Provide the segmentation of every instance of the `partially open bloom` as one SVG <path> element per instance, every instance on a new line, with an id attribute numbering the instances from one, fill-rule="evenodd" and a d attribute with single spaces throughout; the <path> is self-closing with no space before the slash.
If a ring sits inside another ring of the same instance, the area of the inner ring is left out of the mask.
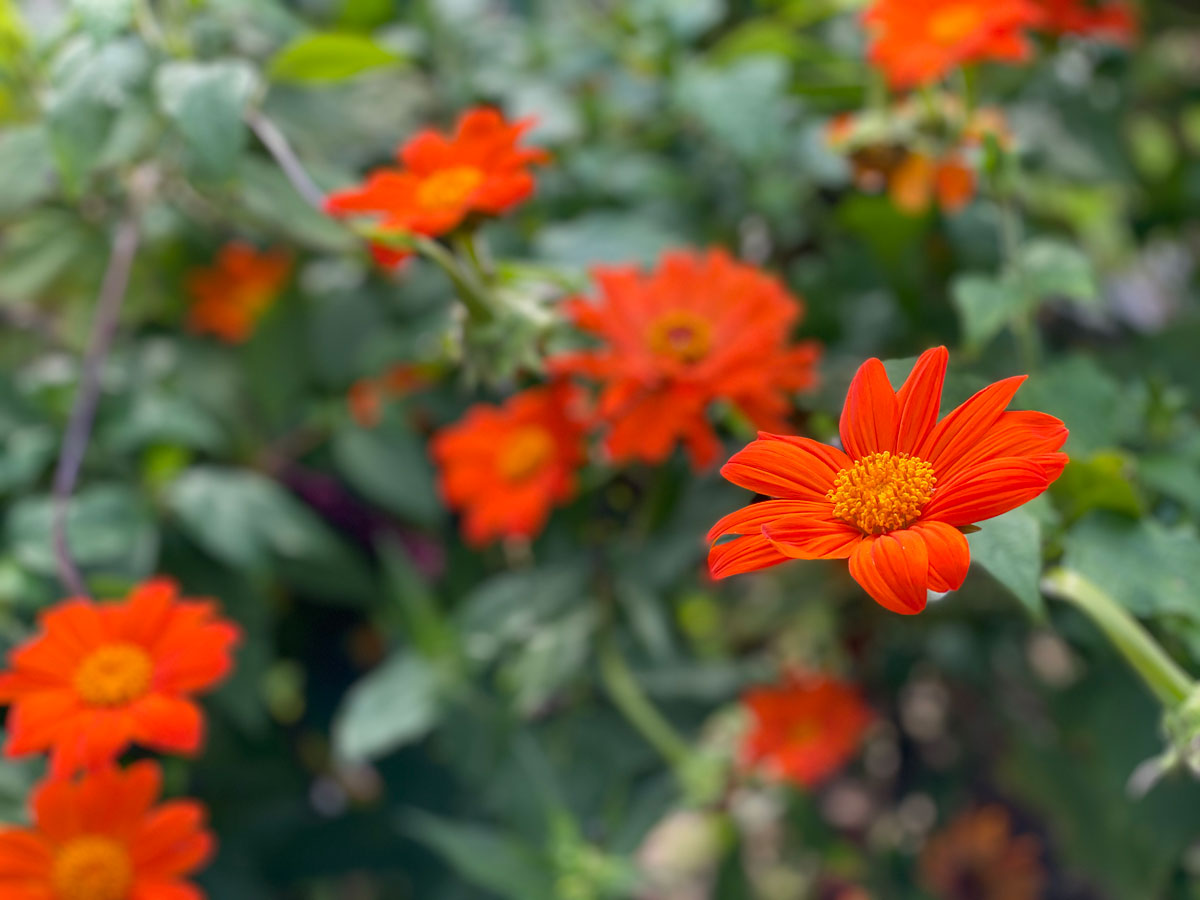
<path id="1" fill-rule="evenodd" d="M 1062 421 L 1041 412 L 1005 410 L 1026 376 L 1009 377 L 980 391 L 939 421 L 938 416 L 948 356 L 944 346 L 923 353 L 898 393 L 893 390 L 881 361 L 870 358 L 852 380 L 840 422 L 841 449 L 804 438 L 763 433 L 724 466 L 721 473 L 733 483 L 773 498 L 724 516 L 709 532 L 710 542 L 729 534 L 737 537 L 710 549 L 709 564 L 716 578 L 764 568 L 792 559 L 849 559 L 849 573 L 878 603 L 895 612 L 909 615 L 924 610 L 928 591 L 951 591 L 961 586 L 970 564 L 969 549 L 962 528 L 1008 511 L 1042 494 L 1064 469 L 1068 457 L 1059 451 L 1068 434 Z"/>
<path id="2" fill-rule="evenodd" d="M 236 626 L 218 617 L 212 602 L 180 600 L 177 586 L 168 579 L 155 579 L 136 587 L 124 601 L 99 603 L 84 599 L 68 600 L 41 615 L 42 632 L 10 653 L 10 669 L 0 674 L 0 702 L 11 706 L 5 755 L 15 757 L 50 751 L 52 777 L 62 778 L 82 768 L 94 769 L 112 762 L 132 743 L 163 752 L 194 753 L 202 743 L 203 717 L 191 696 L 210 688 L 226 676 L 231 667 L 230 651 L 240 637 Z"/>
<path id="3" fill-rule="evenodd" d="M 575 391 L 568 383 L 557 383 L 549 386 L 528 389 L 508 399 L 502 406 L 474 405 L 459 422 L 440 431 L 432 441 L 432 453 L 440 469 L 440 489 L 447 502 L 464 513 L 463 532 L 470 543 L 480 546 L 496 539 L 513 537 L 532 538 L 542 530 L 553 507 L 569 500 L 576 490 L 576 474 L 584 459 L 583 428 L 577 417 Z"/>
<path id="4" fill-rule="evenodd" d="M 921 153 L 912 153 L 893 171 L 888 193 L 897 209 L 910 214 L 923 214 L 935 200 L 940 208 L 951 213 L 959 211 L 967 205 L 974 196 L 976 183 L 974 171 L 956 154 L 936 161 Z"/>
<path id="5" fill-rule="evenodd" d="M 746 693 L 743 702 L 751 717 L 751 725 L 745 736 L 741 751 L 742 764 L 775 778 L 790 781 L 804 788 L 812 788 L 836 772 L 857 752 L 864 734 L 874 716 L 855 687 L 828 676 L 794 674 L 778 686 L 757 688 Z"/>
<path id="6" fill-rule="evenodd" d="M 929 840 L 920 857 L 919 869 L 922 886 L 939 900 L 1035 900 L 1044 896 L 1047 877 L 1041 861 L 1041 847 L 1032 835 L 1014 835 L 1008 811 L 999 806 L 988 806 L 961 816 Z"/>
<path id="7" fill-rule="evenodd" d="M 0 896 L 12 900 L 203 900 L 205 894 L 185 880 L 209 860 L 215 840 L 206 828 L 205 806 L 193 800 L 174 800 L 159 804 L 163 777 L 158 764 L 144 760 L 124 770 L 108 767 L 75 781 L 49 781 L 40 786 L 32 796 L 33 825 L 29 828 L 8 827 L 0 830 Z"/>
<path id="8" fill-rule="evenodd" d="M 371 173 L 363 185 L 331 194 L 327 199 L 326 210 L 335 215 L 364 215 L 374 218 L 381 231 L 437 237 L 455 230 L 472 214 L 498 216 L 531 196 L 536 183 L 528 167 L 548 160 L 545 150 L 517 146 L 522 134 L 532 126 L 531 119 L 508 123 L 497 110 L 476 107 L 462 114 L 454 134 L 447 136 L 433 130 L 421 131 L 397 152 L 401 168 L 382 168 Z M 381 263 L 394 264 L 406 255 L 380 247 L 375 252 Z"/>
<path id="9" fill-rule="evenodd" d="M 1132 43 L 1138 31 L 1137 13 L 1133 5 L 1123 0 L 1102 0 L 1098 3 L 1087 0 L 1039 0 L 1043 16 L 1040 28 L 1053 34 L 1069 34 L 1100 38 L 1122 44 Z"/>
<path id="10" fill-rule="evenodd" d="M 899 89 L 918 87 L 936 82 L 960 65 L 990 60 L 1018 63 L 1028 58 L 1030 50 L 1024 31 L 1039 22 L 1039 8 L 1033 0 L 876 0 L 864 13 L 864 21 L 872 37 L 868 58 L 882 70 L 893 87 Z"/>
<path id="11" fill-rule="evenodd" d="M 655 270 L 646 274 L 631 266 L 599 268 L 593 273 L 602 294 L 597 302 L 575 299 L 566 308 L 579 329 L 600 338 L 601 346 L 551 360 L 554 371 L 594 379 L 603 383 L 596 415 L 607 428 L 604 445 L 615 461 L 662 462 L 681 441 L 698 469 L 714 461 L 721 447 L 707 415 L 712 402 L 724 399 L 759 428 L 786 428 L 792 392 L 813 386 L 819 349 L 814 342 L 793 343 L 790 336 L 804 309 L 777 279 L 716 249 L 706 253 L 668 252 Z"/>
<path id="12" fill-rule="evenodd" d="M 231 242 L 220 250 L 213 267 L 192 272 L 187 279 L 187 288 L 193 299 L 189 315 L 189 328 L 197 334 L 211 334 L 229 343 L 239 343 L 246 340 L 281 293 L 291 267 L 290 258 L 284 253 L 276 251 L 261 252 L 247 243 Z"/>

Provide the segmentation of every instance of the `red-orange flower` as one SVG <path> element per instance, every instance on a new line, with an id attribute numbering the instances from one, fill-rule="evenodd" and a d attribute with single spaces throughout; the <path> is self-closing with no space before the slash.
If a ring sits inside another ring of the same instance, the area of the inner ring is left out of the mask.
<path id="1" fill-rule="evenodd" d="M 863 16 L 872 37 L 868 58 L 882 70 L 893 87 L 900 89 L 926 85 L 941 79 L 957 66 L 987 60 L 1021 62 L 1028 58 L 1030 49 L 1024 31 L 1039 22 L 1039 8 L 1032 0 L 876 0 Z"/>
<path id="2" fill-rule="evenodd" d="M 949 213 L 957 212 L 964 208 L 974 196 L 976 182 L 974 173 L 956 153 L 936 161 L 921 153 L 912 153 L 893 171 L 889 187 L 889 195 L 898 209 L 908 214 L 924 214 L 936 197 L 940 208 Z"/>
<path id="3" fill-rule="evenodd" d="M 1138 29 L 1137 13 L 1132 4 L 1119 0 L 1093 3 L 1086 0 L 1039 0 L 1043 17 L 1040 27 L 1053 34 L 1070 34 L 1099 37 L 1123 44 L 1130 44 L 1136 36 Z"/>
<path id="4" fill-rule="evenodd" d="M 126 769 L 106 768 L 74 781 L 50 781 L 40 786 L 32 796 L 33 827 L 0 829 L 0 896 L 8 900 L 203 900 L 206 894 L 185 880 L 209 860 L 215 840 L 206 828 L 206 809 L 194 800 L 176 800 L 158 804 L 162 785 L 161 770 L 155 762 L 143 761 Z"/>
<path id="5" fill-rule="evenodd" d="M 636 459 L 659 463 L 682 441 L 697 468 L 712 463 L 721 448 L 707 414 L 713 401 L 726 400 L 759 428 L 786 428 L 791 392 L 812 386 L 820 348 L 813 342 L 792 343 L 789 335 L 802 316 L 803 306 L 778 280 L 715 249 L 705 253 L 666 252 L 657 269 L 646 275 L 633 266 L 598 268 L 594 274 L 601 291 L 600 301 L 570 300 L 566 310 L 578 328 L 601 339 L 602 346 L 550 361 L 556 372 L 585 376 L 603 382 L 596 415 L 607 427 L 606 448 L 616 462 Z"/>
<path id="6" fill-rule="evenodd" d="M 1000 806 L 988 806 L 961 816 L 929 840 L 920 857 L 920 876 L 922 886 L 940 900 L 1036 900 L 1044 895 L 1047 878 L 1041 862 L 1041 848 L 1034 836 L 1014 834 L 1008 812 Z"/>
<path id="7" fill-rule="evenodd" d="M 782 685 L 752 689 L 744 696 L 743 703 L 751 717 L 751 726 L 745 735 L 741 750 L 742 763 L 772 777 L 787 780 L 806 788 L 814 787 L 840 769 L 857 751 L 866 730 L 874 716 L 855 687 L 828 676 L 793 674 Z"/>
<path id="8" fill-rule="evenodd" d="M 50 751 L 52 777 L 64 777 L 81 768 L 93 769 L 112 762 L 132 743 L 165 752 L 194 753 L 202 742 L 203 716 L 190 697 L 217 684 L 231 669 L 230 651 L 240 637 L 235 625 L 219 618 L 212 602 L 180 600 L 175 582 L 156 578 L 135 588 L 125 601 L 98 603 L 83 598 L 65 601 L 41 616 L 42 632 L 10 653 L 10 670 L 0 674 L 0 702 L 11 706 L 5 755 L 14 757 Z"/>
<path id="9" fill-rule="evenodd" d="M 495 109 L 474 108 L 461 115 L 455 134 L 448 137 L 432 129 L 420 132 L 399 150 L 398 157 L 403 168 L 384 168 L 372 172 L 363 185 L 329 195 L 326 210 L 335 215 L 366 215 L 376 217 L 380 229 L 435 237 L 455 230 L 470 214 L 499 215 L 531 196 L 536 183 L 527 167 L 548 160 L 545 150 L 517 146 L 522 135 L 532 124 L 531 119 L 508 123 Z M 396 262 L 398 258 L 394 252 L 383 262 Z"/>
<path id="10" fill-rule="evenodd" d="M 241 242 L 231 242 L 220 250 L 213 267 L 191 272 L 187 279 L 187 288 L 193 299 L 188 324 L 192 332 L 211 334 L 227 342 L 238 343 L 246 340 L 280 294 L 292 265 L 287 254 L 275 251 L 260 253 L 251 245 Z"/>
<path id="11" fill-rule="evenodd" d="M 353 384 L 348 392 L 347 400 L 351 415 L 360 426 L 366 428 L 376 428 L 382 420 L 385 402 L 390 398 L 403 396 L 428 384 L 430 379 L 427 367 L 410 364 L 397 364 L 380 376 L 360 379 Z"/>
<path id="12" fill-rule="evenodd" d="M 576 473 L 584 459 L 583 428 L 574 414 L 575 390 L 567 383 L 558 383 L 550 386 L 528 389 L 508 399 L 502 406 L 474 405 L 459 422 L 440 431 L 433 439 L 431 451 L 440 469 L 440 489 L 448 504 L 463 511 L 465 536 L 469 542 L 478 546 L 499 538 L 536 536 L 543 528 L 553 507 L 570 499 L 576 489 Z"/>
<path id="13" fill-rule="evenodd" d="M 925 608 L 928 590 L 947 591 L 961 587 L 970 563 L 968 544 L 960 528 L 1004 513 L 1040 495 L 1061 474 L 1068 457 L 1059 450 L 1068 436 L 1062 421 L 1041 412 L 1005 410 L 1026 376 L 1010 377 L 983 389 L 939 421 L 938 415 L 948 356 L 944 346 L 923 353 L 899 392 L 894 392 L 881 361 L 872 358 L 861 366 L 851 384 L 840 422 L 841 449 L 804 438 L 763 433 L 724 466 L 721 473 L 733 483 L 773 498 L 724 516 L 710 531 L 709 540 L 736 534 L 735 540 L 713 546 L 708 561 L 716 578 L 764 568 L 792 559 L 848 559 L 850 575 L 879 603 L 895 613 L 914 614 Z"/>

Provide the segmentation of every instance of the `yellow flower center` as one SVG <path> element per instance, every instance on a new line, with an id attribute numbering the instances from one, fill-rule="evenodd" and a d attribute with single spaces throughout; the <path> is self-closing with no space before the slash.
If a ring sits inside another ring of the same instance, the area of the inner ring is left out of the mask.
<path id="1" fill-rule="evenodd" d="M 101 707 L 108 707 L 124 705 L 144 695 L 150 687 L 153 674 L 153 665 L 149 656 L 143 648 L 129 643 L 118 643 L 100 647 L 85 658 L 75 672 L 74 683 L 78 695 L 86 705 Z"/>
<path id="2" fill-rule="evenodd" d="M 808 718 L 796 721 L 790 728 L 788 733 L 790 741 L 793 745 L 802 745 L 814 742 L 822 734 L 822 728 L 816 720 Z"/>
<path id="3" fill-rule="evenodd" d="M 932 17 L 929 24 L 930 34 L 938 43 L 951 44 L 963 39 L 982 26 L 983 14 L 979 0 L 950 6 L 940 11 Z"/>
<path id="4" fill-rule="evenodd" d="M 454 208 L 460 206 L 485 178 L 481 170 L 471 166 L 456 166 L 439 171 L 424 179 L 417 189 L 417 201 L 423 207 L 433 209 Z"/>
<path id="5" fill-rule="evenodd" d="M 868 455 L 836 474 L 833 486 L 826 496 L 833 505 L 836 517 L 870 534 L 880 534 L 905 528 L 919 517 L 922 509 L 932 496 L 936 480 L 932 464 L 913 456 L 879 452 Z"/>
<path id="6" fill-rule="evenodd" d="M 54 859 L 51 876 L 55 900 L 127 900 L 134 882 L 134 871 L 128 852 L 120 843 L 105 837 L 86 836 L 72 840 L 59 849 Z"/>
<path id="7" fill-rule="evenodd" d="M 648 339 L 650 347 L 656 354 L 673 358 L 684 363 L 695 363 L 707 356 L 711 348 L 712 329 L 709 321 L 693 312 L 682 310 L 677 310 L 666 313 L 653 322 L 649 330 Z"/>
<path id="8" fill-rule="evenodd" d="M 532 425 L 521 428 L 515 432 L 500 452 L 498 460 L 498 466 L 501 476 L 508 481 L 513 482 L 523 481 L 538 472 L 554 457 L 555 443 L 551 434 L 543 427 Z"/>

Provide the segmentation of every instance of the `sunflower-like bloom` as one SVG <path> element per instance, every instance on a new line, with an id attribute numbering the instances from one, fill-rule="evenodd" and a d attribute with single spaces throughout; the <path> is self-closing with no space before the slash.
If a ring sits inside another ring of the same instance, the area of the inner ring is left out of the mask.
<path id="1" fill-rule="evenodd" d="M 203 805 L 193 800 L 174 800 L 158 805 L 163 780 L 158 764 L 144 760 L 125 769 L 106 768 L 74 781 L 49 781 L 40 786 L 32 796 L 33 826 L 0 828 L 0 896 L 10 900 L 203 900 L 205 894 L 185 879 L 209 860 L 215 840 L 205 826 L 207 815 Z"/>
<path id="2" fill-rule="evenodd" d="M 603 267 L 593 273 L 602 294 L 597 302 L 575 299 L 566 307 L 577 328 L 600 339 L 601 346 L 549 361 L 554 372 L 591 378 L 602 383 L 596 414 L 606 428 L 605 447 L 614 461 L 662 462 L 682 442 L 697 469 L 714 462 L 721 448 L 707 414 L 713 401 L 725 400 L 759 428 L 786 429 L 792 392 L 814 385 L 819 348 L 813 341 L 793 343 L 790 334 L 802 316 L 803 306 L 778 280 L 715 249 L 705 253 L 667 252 L 656 269 L 646 275 L 634 267 Z"/>
<path id="3" fill-rule="evenodd" d="M 125 601 L 100 603 L 84 599 L 68 600 L 41 615 L 42 632 L 11 652 L 9 670 L 0 674 L 0 702 L 11 706 L 5 755 L 15 757 L 50 751 L 51 777 L 62 778 L 80 769 L 95 769 L 111 763 L 132 743 L 163 752 L 191 754 L 199 750 L 203 735 L 203 715 L 191 697 L 221 681 L 231 669 L 230 651 L 240 638 L 238 627 L 218 617 L 212 602 L 179 600 L 177 585 L 168 579 L 156 579 L 136 587 Z"/>
<path id="4" fill-rule="evenodd" d="M 791 674 L 781 685 L 750 690 L 742 700 L 751 717 L 751 725 L 745 735 L 741 750 L 742 763 L 771 777 L 792 782 L 804 788 L 813 788 L 836 772 L 857 752 L 865 732 L 873 720 L 873 714 L 855 687 L 828 676 Z"/>
<path id="5" fill-rule="evenodd" d="M 510 537 L 533 538 L 543 529 L 553 507 L 570 499 L 576 491 L 576 474 L 584 460 L 584 430 L 576 413 L 576 390 L 562 381 L 549 386 L 528 389 L 509 398 L 501 407 L 479 404 L 471 408 L 461 420 L 435 434 L 430 450 L 440 469 L 439 485 L 446 502 L 464 513 L 463 529 L 466 539 L 475 546 Z"/>
<path id="6" fill-rule="evenodd" d="M 1033 0 L 876 0 L 864 13 L 864 21 L 872 37 L 869 60 L 882 70 L 893 87 L 899 89 L 918 87 L 938 81 L 958 66 L 989 60 L 1017 63 L 1025 61 L 1031 52 L 1024 32 L 1040 22 L 1040 9 Z"/>
<path id="7" fill-rule="evenodd" d="M 922 886 L 938 900 L 1035 900 L 1044 896 L 1047 875 L 1041 861 L 1042 849 L 1034 836 L 1014 834 L 1009 814 L 1003 807 L 992 805 L 963 814 L 929 840 L 920 856 L 919 869 Z"/>
<path id="8" fill-rule="evenodd" d="M 794 559 L 848 559 L 850 575 L 880 604 L 896 613 L 913 614 L 925 609 L 928 590 L 943 592 L 960 588 L 971 561 L 962 528 L 1018 507 L 1044 492 L 1066 467 L 1067 455 L 1059 451 L 1068 434 L 1062 421 L 1041 412 L 1005 410 L 1026 376 L 1009 377 L 980 391 L 939 421 L 938 416 L 948 357 L 944 346 L 923 353 L 899 392 L 893 390 L 880 359 L 865 362 L 852 381 L 840 421 L 841 449 L 804 438 L 763 433 L 725 465 L 721 472 L 730 482 L 773 498 L 724 516 L 709 532 L 709 541 L 735 534 L 734 540 L 712 546 L 708 563 L 715 578 L 756 570 Z"/>
<path id="9" fill-rule="evenodd" d="M 382 168 L 371 173 L 362 185 L 328 195 L 326 210 L 335 216 L 364 215 L 375 218 L 380 230 L 435 237 L 454 231 L 472 214 L 498 216 L 530 197 L 536 185 L 528 166 L 546 162 L 549 157 L 543 149 L 517 146 L 522 134 L 532 126 L 532 119 L 508 123 L 497 110 L 476 107 L 461 115 L 455 133 L 449 137 L 434 130 L 423 130 L 401 147 L 397 154 L 401 168 Z M 408 254 L 375 246 L 375 256 L 381 263 L 396 264 Z"/>
<path id="10" fill-rule="evenodd" d="M 192 300 L 188 322 L 189 329 L 198 334 L 211 334 L 228 343 L 241 343 L 250 337 L 258 323 L 271 307 L 281 293 L 291 268 L 291 261 L 287 254 L 278 251 L 260 252 L 253 246 L 243 242 L 231 242 L 221 249 L 212 267 L 194 271 L 187 277 L 186 286 Z"/>

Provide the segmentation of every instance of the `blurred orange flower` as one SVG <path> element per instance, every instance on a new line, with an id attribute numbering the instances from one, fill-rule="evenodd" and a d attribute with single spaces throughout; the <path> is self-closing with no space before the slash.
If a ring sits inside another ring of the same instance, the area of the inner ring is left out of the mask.
<path id="1" fill-rule="evenodd" d="M 790 781 L 804 788 L 813 788 L 840 769 L 856 752 L 874 716 L 855 687 L 825 675 L 793 675 L 780 685 L 753 689 L 744 696 L 743 703 L 751 717 L 751 726 L 745 736 L 741 751 L 742 764 L 762 771 L 772 777 Z"/>
<path id="2" fill-rule="evenodd" d="M 1040 860 L 1041 848 L 1034 836 L 1014 834 L 1008 812 L 1000 806 L 989 806 L 961 816 L 929 840 L 920 857 L 919 869 L 922 886 L 940 900 L 1035 900 L 1042 897 L 1047 878 Z"/>
<path id="3" fill-rule="evenodd" d="M 598 301 L 569 300 L 566 311 L 579 329 L 600 338 L 602 346 L 550 360 L 553 371 L 595 379 L 603 383 L 596 415 L 608 428 L 604 444 L 615 461 L 662 462 L 681 441 L 697 469 L 714 462 L 721 448 L 707 414 L 710 403 L 724 399 L 758 427 L 785 429 L 791 407 L 790 392 L 813 386 L 820 349 L 814 341 L 793 343 L 790 334 L 802 317 L 803 306 L 777 279 L 716 249 L 706 253 L 668 252 L 655 271 L 645 275 L 633 266 L 598 268 L 594 274 L 602 294 Z"/>
<path id="4" fill-rule="evenodd" d="M 177 584 L 167 579 L 154 579 L 135 588 L 125 601 L 98 603 L 85 599 L 68 600 L 41 615 L 42 633 L 12 651 L 9 670 L 0 674 L 0 703 L 11 705 L 5 755 L 15 757 L 50 751 L 51 777 L 62 778 L 82 768 L 94 769 L 114 761 L 132 743 L 165 752 L 194 753 L 202 742 L 203 717 L 190 696 L 212 687 L 231 671 L 230 651 L 240 638 L 238 627 L 218 617 L 212 602 L 180 600 Z"/>
<path id="5" fill-rule="evenodd" d="M 1087 0 L 1040 0 L 1043 16 L 1041 27 L 1052 34 L 1070 34 L 1099 37 L 1123 44 L 1131 44 L 1136 37 L 1138 29 L 1137 13 L 1133 5 L 1122 0 L 1108 0 L 1094 3 Z"/>
<path id="6" fill-rule="evenodd" d="M 988 60 L 1018 63 L 1028 59 L 1030 49 L 1024 31 L 1039 22 L 1039 8 L 1032 0 L 877 0 L 864 12 L 864 22 L 871 34 L 870 61 L 882 70 L 893 87 L 899 89 L 918 87 L 938 81 L 958 66 Z"/>
<path id="7" fill-rule="evenodd" d="M 35 790 L 32 798 L 33 826 L 0 828 L 0 896 L 14 900 L 203 900 L 205 894 L 185 879 L 210 860 L 215 840 L 206 828 L 205 806 L 194 800 L 176 800 L 156 805 L 163 784 L 159 765 L 145 760 L 126 769 L 106 768 L 75 781 L 48 781 Z"/>
<path id="8" fill-rule="evenodd" d="M 328 195 L 326 209 L 331 215 L 367 215 L 376 217 L 382 230 L 436 237 L 456 229 L 470 214 L 500 215 L 531 196 L 536 182 L 527 167 L 548 161 L 548 154 L 543 149 L 518 147 L 518 140 L 533 124 L 531 119 L 508 123 L 497 110 L 477 107 L 462 114 L 455 133 L 448 137 L 434 130 L 421 131 L 397 152 L 402 168 L 386 168 L 373 171 L 362 185 Z M 378 247 L 375 254 L 384 264 L 395 264 L 409 254 Z"/>
<path id="9" fill-rule="evenodd" d="M 348 393 L 347 400 L 351 415 L 357 424 L 364 428 L 373 428 L 378 426 L 382 420 L 384 405 L 388 399 L 406 395 L 428 384 L 430 379 L 428 367 L 412 364 L 397 364 L 380 376 L 360 379 L 353 384 Z"/>
<path id="10" fill-rule="evenodd" d="M 242 343 L 252 334 L 257 324 L 278 297 L 289 274 L 291 262 L 286 253 L 274 251 L 261 253 L 245 242 L 231 242 L 221 249 L 212 267 L 190 273 L 185 284 L 193 299 L 188 322 L 190 330 L 199 334 L 211 334 L 229 343 Z"/>
<path id="11" fill-rule="evenodd" d="M 969 548 L 961 528 L 1006 512 L 1042 494 L 1064 469 L 1068 457 L 1059 451 L 1068 434 L 1063 422 L 1042 412 L 1005 410 L 1026 376 L 1009 377 L 980 391 L 939 421 L 938 416 L 948 357 L 945 347 L 923 353 L 899 392 L 894 392 L 880 359 L 870 359 L 860 367 L 851 384 L 840 422 L 841 449 L 804 438 L 763 433 L 724 466 L 721 473 L 732 483 L 773 498 L 724 516 L 709 532 L 709 541 L 735 534 L 734 540 L 713 546 L 708 559 L 715 578 L 770 567 L 790 559 L 849 559 L 849 573 L 876 601 L 894 613 L 913 614 L 925 609 L 928 590 L 947 591 L 960 588 L 970 564 Z"/>
<path id="12" fill-rule="evenodd" d="M 921 153 L 911 153 L 892 173 L 889 188 L 889 195 L 897 209 L 909 214 L 918 215 L 927 211 L 935 199 L 941 209 L 951 214 L 964 208 L 974 196 L 976 183 L 974 173 L 956 153 L 936 161 Z"/>
<path id="13" fill-rule="evenodd" d="M 457 423 L 440 431 L 434 438 L 430 449 L 440 469 L 440 488 L 448 504 L 463 511 L 465 539 L 480 546 L 498 538 L 519 537 L 532 538 L 542 530 L 553 506 L 569 500 L 576 490 L 576 473 L 584 460 L 583 428 L 576 415 L 576 390 L 565 382 L 528 389 L 509 398 L 502 406 L 476 405 Z"/>

